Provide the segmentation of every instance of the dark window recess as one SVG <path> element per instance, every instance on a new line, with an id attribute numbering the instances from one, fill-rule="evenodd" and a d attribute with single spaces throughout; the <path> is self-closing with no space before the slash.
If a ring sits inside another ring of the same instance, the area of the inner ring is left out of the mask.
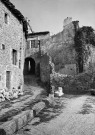
<path id="1" fill-rule="evenodd" d="M 0 74 L 0 82 L 2 78 Z"/>
<path id="2" fill-rule="evenodd" d="M 31 40 L 31 48 L 38 48 L 39 44 L 40 44 L 40 40 Z"/>
<path id="3" fill-rule="evenodd" d="M 27 41 L 27 49 L 31 48 L 30 47 L 30 41 Z"/>
<path id="4" fill-rule="evenodd" d="M 10 71 L 6 71 L 6 86 L 9 90 L 10 89 L 11 83 L 11 72 Z"/>
<path id="5" fill-rule="evenodd" d="M 12 56 L 13 62 L 11 62 L 15 65 L 17 65 L 17 50 L 14 50 L 13 48 L 12 52 Z"/>
<path id="6" fill-rule="evenodd" d="M 38 46 L 40 42 L 41 41 L 37 40 L 35 42 L 35 48 L 38 48 Z"/>
<path id="7" fill-rule="evenodd" d="M 19 68 L 21 68 L 21 60 L 19 60 Z"/>
<path id="8" fill-rule="evenodd" d="M 4 18 L 5 19 L 5 23 L 8 24 L 8 14 L 6 12 Z"/>
<path id="9" fill-rule="evenodd" d="M 31 48 L 35 48 L 35 40 L 31 40 Z"/>
<path id="10" fill-rule="evenodd" d="M 5 50 L 5 46 L 6 45 L 2 44 L 2 50 Z"/>
<path id="11" fill-rule="evenodd" d="M 27 49 L 32 48 L 38 48 L 39 44 L 40 44 L 40 40 L 29 40 L 31 41 L 27 41 Z"/>

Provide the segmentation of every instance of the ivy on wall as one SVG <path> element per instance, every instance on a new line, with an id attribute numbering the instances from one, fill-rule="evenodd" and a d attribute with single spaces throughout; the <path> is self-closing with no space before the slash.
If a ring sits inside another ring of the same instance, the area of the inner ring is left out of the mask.
<path id="1" fill-rule="evenodd" d="M 77 59 L 76 57 L 77 60 L 79 72 L 83 72 L 83 65 L 84 63 L 87 59 L 90 54 L 90 52 L 89 45 L 93 44 L 91 45 L 95 46 L 95 33 L 92 27 L 84 26 L 83 27 L 78 29 L 78 31 L 76 31 L 75 38 L 74 37 L 75 42 L 75 46 L 74 46 L 77 53 Z M 89 46 L 86 46 L 87 45 Z"/>

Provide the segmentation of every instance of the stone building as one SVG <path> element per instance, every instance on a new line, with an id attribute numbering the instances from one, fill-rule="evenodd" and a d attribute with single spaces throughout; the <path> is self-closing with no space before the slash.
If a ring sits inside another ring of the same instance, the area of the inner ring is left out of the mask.
<path id="1" fill-rule="evenodd" d="M 72 21 L 72 19 L 71 17 L 67 17 L 64 21 L 63 26 L 63 30 L 60 32 L 54 35 L 43 41 L 43 42 L 45 49 L 52 58 L 54 65 L 55 63 L 55 68 L 56 72 L 58 72 L 62 74 L 73 75 L 75 75 L 81 72 L 85 72 L 86 71 L 91 70 L 95 70 L 95 36 L 94 32 L 90 27 L 86 26 L 85 26 L 81 28 L 79 26 L 79 21 Z M 80 44 L 81 40 L 81 36 L 79 37 L 77 37 L 77 40 L 79 40 L 79 44 L 78 41 L 75 41 L 76 39 L 76 37 L 80 31 L 81 30 L 83 30 L 83 32 L 79 34 L 83 35 L 82 36 L 83 37 L 81 45 Z M 83 52 L 82 54 L 77 51 L 76 48 L 80 48 L 80 50 L 82 45 L 84 49 L 79 52 Z M 93 32 L 89 32 L 90 28 L 92 31 Z M 81 67 L 82 67 L 82 71 L 81 71 Z M 90 34 L 90 35 L 87 34 L 91 33 Z"/>
<path id="2" fill-rule="evenodd" d="M 23 87 L 23 73 L 24 61 L 24 57 L 26 42 L 27 27 L 27 23 L 24 17 L 15 7 L 9 0 L 1 0 L 0 3 L 0 87 L 1 91 L 2 89 L 9 90 L 6 92 L 9 92 L 15 89 L 17 91 L 22 89 Z"/>
<path id="3" fill-rule="evenodd" d="M 33 75 L 33 74 L 37 76 L 40 76 L 40 68 L 41 56 L 43 52 L 44 45 L 43 44 L 43 40 L 48 38 L 50 36 L 48 31 L 43 31 L 45 32 L 41 32 L 29 33 L 27 37 L 27 45 L 25 51 L 25 58 L 24 71 L 24 75 L 31 74 L 29 75 Z"/>
<path id="4" fill-rule="evenodd" d="M 67 17 L 64 21 L 63 26 L 63 30 L 60 32 L 52 36 L 46 40 L 43 41 L 43 43 L 46 49 L 45 49 L 49 54 L 52 58 L 53 63 L 55 64 L 55 68 L 56 72 L 63 73 L 61 74 L 75 75 L 77 73 L 76 56 L 76 52 L 74 46 L 74 39 L 76 31 L 77 29 L 78 31 L 79 26 L 78 21 L 72 21 L 72 18 Z"/>

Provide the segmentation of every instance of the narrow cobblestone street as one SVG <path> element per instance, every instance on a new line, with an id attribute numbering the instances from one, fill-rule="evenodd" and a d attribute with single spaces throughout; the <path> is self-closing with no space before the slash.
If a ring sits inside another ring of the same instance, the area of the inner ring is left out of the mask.
<path id="1" fill-rule="evenodd" d="M 25 77 L 24 92 L 24 94 L 16 99 L 10 100 L 11 101 L 6 100 L 6 101 L 0 103 L 0 125 L 7 121 L 11 120 L 13 116 L 14 116 L 22 112 L 23 111 L 28 109 L 32 107 L 34 103 L 35 104 L 38 101 L 40 97 L 38 96 L 45 90 L 39 86 L 38 87 L 37 81 L 35 77 L 36 76 L 28 76 L 26 77 Z"/>
<path id="2" fill-rule="evenodd" d="M 25 79 L 24 91 L 24 95 L 18 98 L 11 101 L 6 101 L 2 103 L 1 102 L 0 120 L 0 124 L 12 119 L 12 117 L 18 114 L 22 113 L 23 110 L 26 110 L 31 109 L 35 103 L 39 101 L 43 101 L 45 104 L 46 105 L 45 108 L 24 127 L 18 131 L 15 135 L 94 135 L 95 133 L 95 96 L 91 96 L 90 94 L 84 95 L 70 95 L 64 94 L 63 97 L 54 97 L 54 99 L 52 102 L 48 102 L 47 97 L 42 93 L 46 90 L 40 87 L 37 82 L 37 78 L 34 77 L 36 76 L 26 76 Z"/>
<path id="3" fill-rule="evenodd" d="M 86 95 L 79 96 L 67 95 L 62 96 L 64 97 L 59 98 L 55 97 L 55 102 L 50 106 L 47 105 L 47 106 L 36 118 L 27 124 L 29 125 L 26 126 L 17 133 L 16 135 L 95 135 L 95 98 L 94 96 Z"/>
<path id="4" fill-rule="evenodd" d="M 95 8 L 95 0 L 27 0 L 0 0 L 0 135 L 95 135 L 95 20 L 94 16 Z"/>

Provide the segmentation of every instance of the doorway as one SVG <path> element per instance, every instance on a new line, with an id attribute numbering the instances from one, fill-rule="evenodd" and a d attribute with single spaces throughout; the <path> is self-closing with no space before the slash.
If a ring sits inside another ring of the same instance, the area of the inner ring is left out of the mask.
<path id="1" fill-rule="evenodd" d="M 10 89 L 11 83 L 11 72 L 10 71 L 6 71 L 6 86 L 9 90 Z"/>
<path id="2" fill-rule="evenodd" d="M 24 67 L 24 75 L 35 75 L 35 63 L 34 59 L 30 58 L 26 58 L 25 60 Z"/>

